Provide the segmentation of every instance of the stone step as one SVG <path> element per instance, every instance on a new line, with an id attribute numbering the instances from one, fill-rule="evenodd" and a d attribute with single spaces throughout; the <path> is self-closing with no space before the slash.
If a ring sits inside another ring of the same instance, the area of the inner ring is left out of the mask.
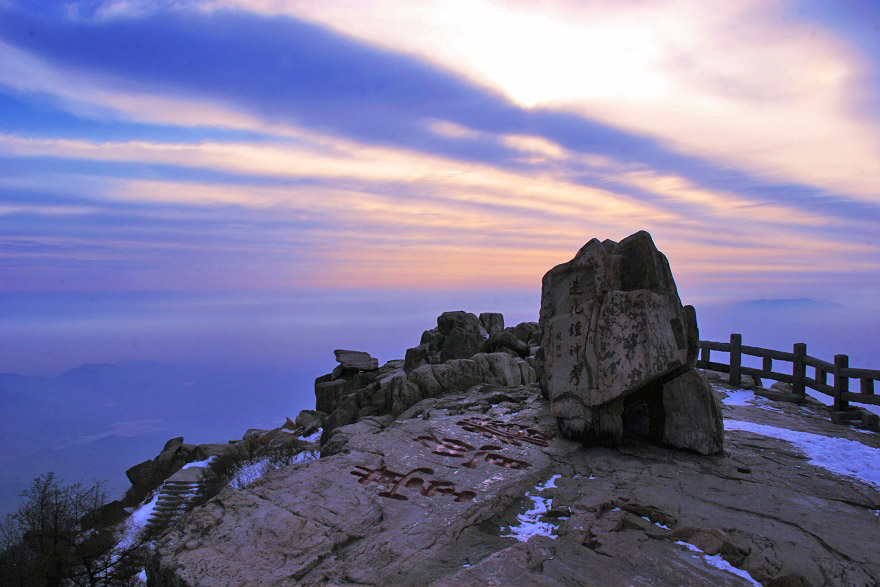
<path id="1" fill-rule="evenodd" d="M 163 485 L 163 490 L 172 489 L 180 490 L 181 489 L 196 489 L 201 487 L 201 483 L 189 483 L 191 482 L 183 483 L 172 483 L 166 481 Z"/>
<path id="2" fill-rule="evenodd" d="M 160 489 L 164 493 L 176 493 L 197 491 L 201 489 L 201 486 L 197 484 L 188 484 L 186 485 L 165 485 Z"/>
<path id="3" fill-rule="evenodd" d="M 162 496 L 156 501 L 156 506 L 169 505 L 175 505 L 187 502 L 189 500 L 184 497 L 174 495 L 176 496 Z"/>
<path id="4" fill-rule="evenodd" d="M 162 494 L 170 496 L 186 496 L 195 495 L 199 493 L 198 488 L 188 488 L 184 490 L 173 490 L 163 489 Z"/>

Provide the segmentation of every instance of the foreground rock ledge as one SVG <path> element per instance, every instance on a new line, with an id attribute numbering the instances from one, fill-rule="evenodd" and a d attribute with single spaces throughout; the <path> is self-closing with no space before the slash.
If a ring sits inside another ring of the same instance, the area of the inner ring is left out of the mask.
<path id="1" fill-rule="evenodd" d="M 561 437 L 548 403 L 535 386 L 487 387 L 420 401 L 396 420 L 369 418 L 339 430 L 347 440 L 336 455 L 279 470 L 242 491 L 229 488 L 189 514 L 159 542 L 148 570 L 151 585 L 476 585 L 748 585 L 745 580 L 713 566 L 677 542 L 684 542 L 722 558 L 766 585 L 876 585 L 880 579 L 876 547 L 880 542 L 880 497 L 874 488 L 811 466 L 785 442 L 744 432 L 727 432 L 724 456 L 705 457 L 629 439 L 619 448 L 586 447 Z M 535 487 L 551 478 L 555 486 L 540 493 L 549 503 L 545 531 L 524 543 L 505 535 L 518 514 L 534 507 Z M 733 408 L 736 418 L 796 429 L 807 421 L 803 408 L 768 410 Z M 841 429 L 815 418 L 808 423 L 814 433 L 841 434 Z M 850 432 L 854 439 L 880 446 L 876 437 Z"/>

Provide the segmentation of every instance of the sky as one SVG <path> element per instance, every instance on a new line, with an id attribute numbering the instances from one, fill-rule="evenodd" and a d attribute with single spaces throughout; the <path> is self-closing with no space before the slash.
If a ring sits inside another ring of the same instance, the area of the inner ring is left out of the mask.
<path id="1" fill-rule="evenodd" d="M 49 2 L 0 0 L 0 371 L 50 375 L 86 362 L 134 360 L 315 364 L 315 377 L 332 368 L 332 348 L 354 347 L 386 359 L 401 357 L 442 310 L 502 311 L 510 324 L 537 319 L 541 276 L 592 238 L 619 240 L 644 228 L 668 257 L 683 301 L 696 306 L 705 338 L 720 340 L 739 330 L 747 343 L 785 348 L 804 339 L 827 361 L 835 352 L 850 352 L 852 365 L 880 368 L 880 7 L 876 0 L 577 1 L 567 0 L 316 0 L 94 0 Z"/>

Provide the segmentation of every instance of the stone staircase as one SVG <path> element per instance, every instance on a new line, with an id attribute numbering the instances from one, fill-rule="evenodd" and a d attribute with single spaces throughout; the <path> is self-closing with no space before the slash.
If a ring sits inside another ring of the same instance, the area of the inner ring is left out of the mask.
<path id="1" fill-rule="evenodd" d="M 190 467 L 179 470 L 166 480 L 159 488 L 159 496 L 155 507 L 145 526 L 146 535 L 152 537 L 157 536 L 170 526 L 173 522 L 192 507 L 192 500 L 202 489 L 208 467 Z"/>
<path id="2" fill-rule="evenodd" d="M 180 470 L 165 480 L 158 490 L 159 494 L 154 508 L 143 529 L 144 535 L 149 541 L 161 535 L 176 519 L 192 508 L 193 499 L 198 495 L 203 488 L 209 468 L 208 466 L 191 466 Z M 128 555 L 117 570 L 118 576 L 123 578 L 132 577 L 140 572 L 145 566 L 151 553 L 149 546 L 144 546 Z"/>

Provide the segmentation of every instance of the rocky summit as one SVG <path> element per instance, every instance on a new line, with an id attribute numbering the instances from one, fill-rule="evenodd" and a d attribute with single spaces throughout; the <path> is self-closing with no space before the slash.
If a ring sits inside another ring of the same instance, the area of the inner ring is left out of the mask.
<path id="1" fill-rule="evenodd" d="M 808 400 L 795 404 L 762 398 L 763 389 L 733 389 L 721 374 L 695 370 L 696 312 L 681 305 L 667 260 L 644 232 L 618 242 L 592 240 L 568 263 L 552 269 L 544 279 L 539 321 L 505 327 L 500 313 L 445 312 L 402 361 L 379 362 L 363 351 L 336 351 L 339 367 L 315 381 L 316 407 L 275 431 L 255 431 L 247 438 L 258 456 L 280 438 L 290 447 L 320 440 L 320 459 L 291 458 L 247 483 L 220 484 L 213 495 L 172 523 L 154 540 L 145 569 L 150 585 L 596 585 L 761 585 L 772 586 L 877 585 L 880 581 L 880 517 L 880 436 L 830 422 L 825 406 Z"/>

